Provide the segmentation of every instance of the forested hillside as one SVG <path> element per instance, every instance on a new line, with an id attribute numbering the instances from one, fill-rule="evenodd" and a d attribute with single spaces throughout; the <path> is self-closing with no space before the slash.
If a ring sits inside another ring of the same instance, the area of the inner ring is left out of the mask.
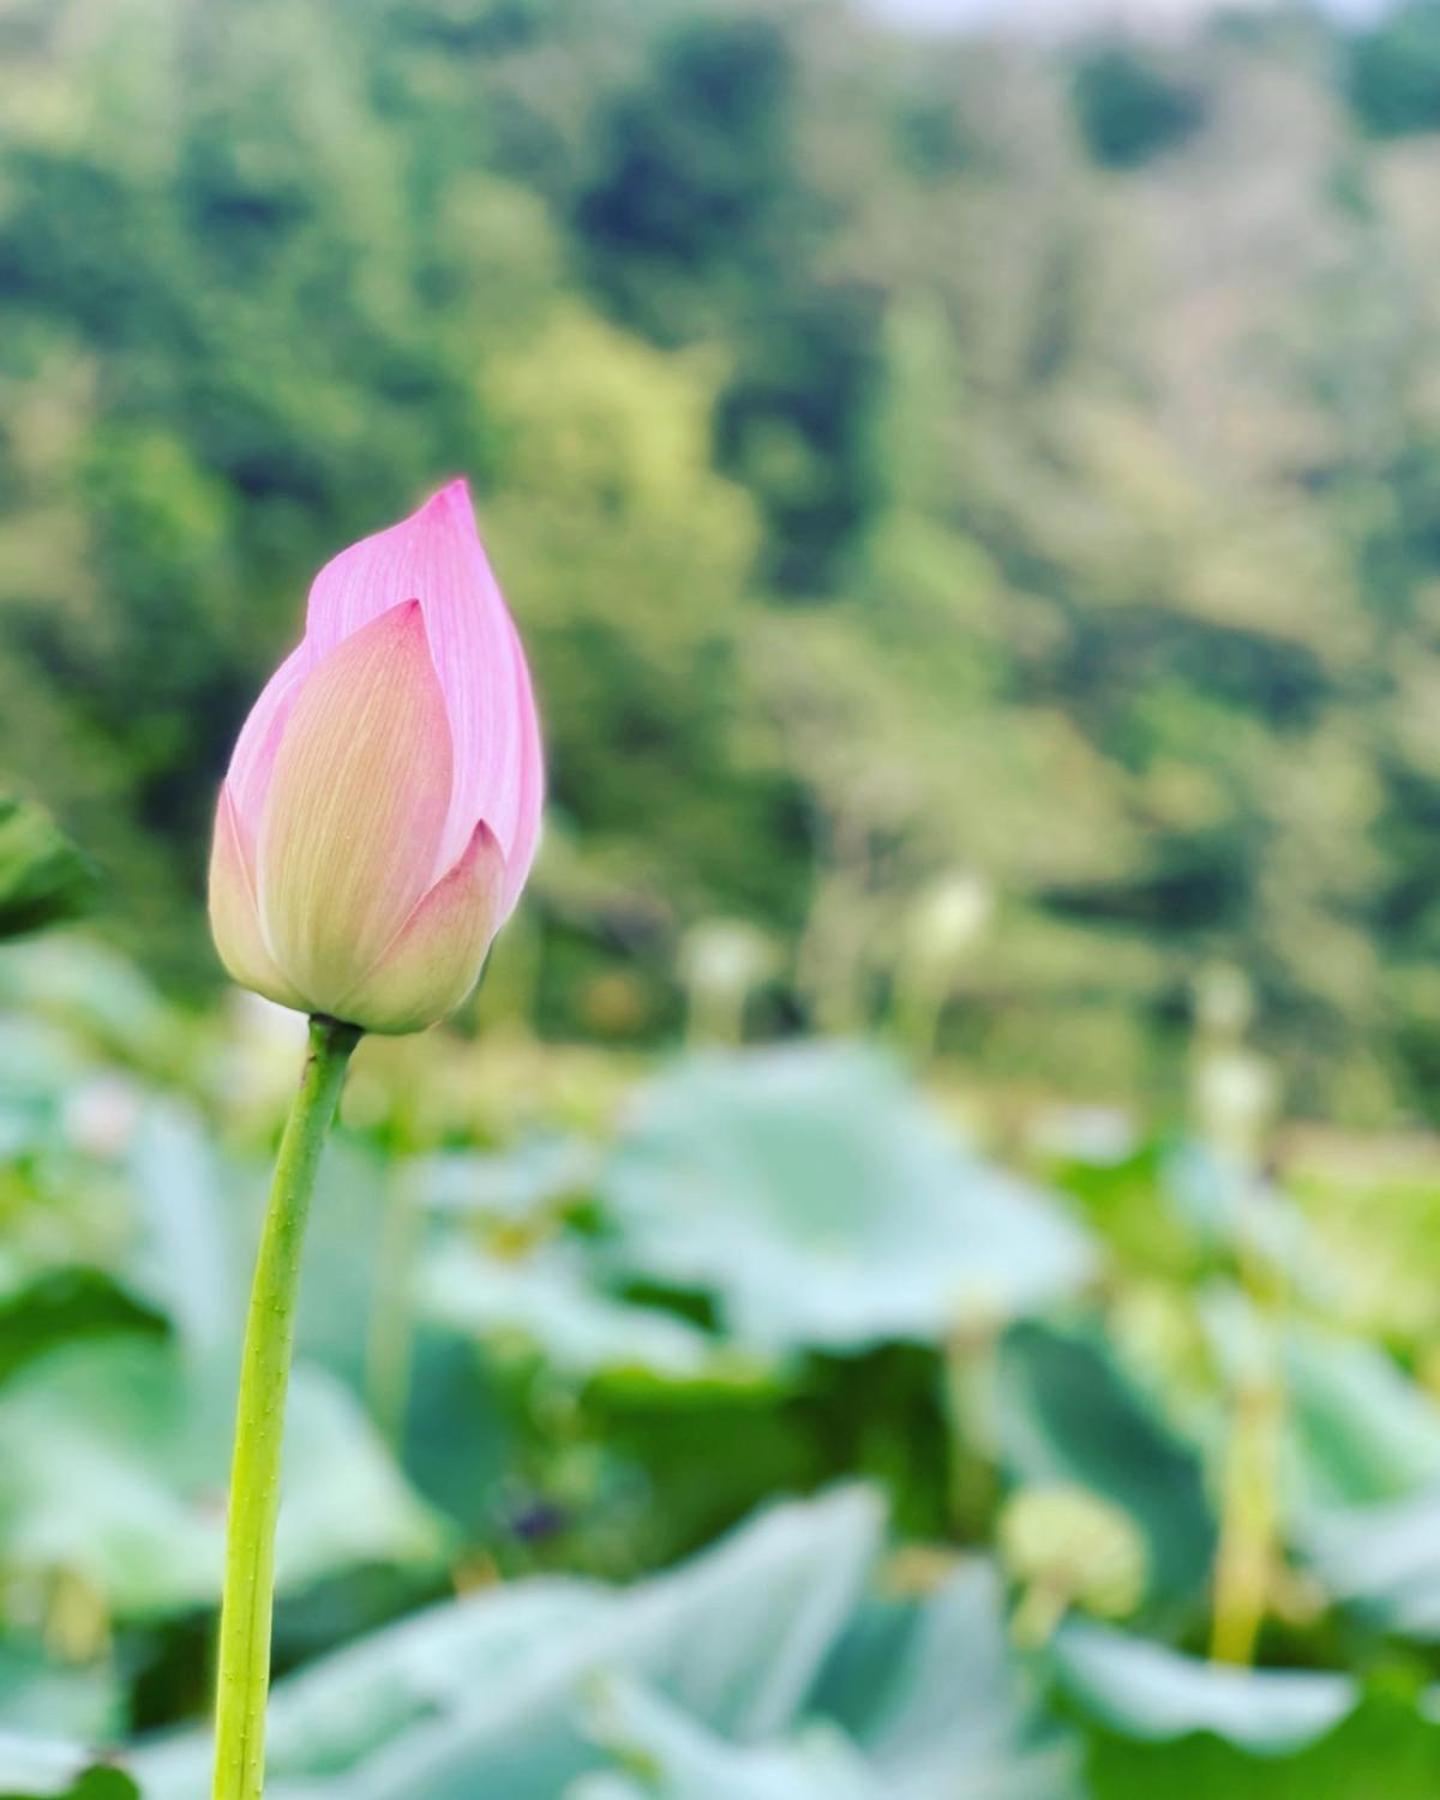
<path id="1" fill-rule="evenodd" d="M 1086 40 L 1059 47 L 898 36 L 835 5 L 523 0 L 5 0 L 0 23 L 0 775 L 48 802 L 109 873 L 109 928 L 183 991 L 215 980 L 198 904 L 211 798 L 239 719 L 297 625 L 309 572 L 452 472 L 471 472 L 493 557 L 533 651 L 551 745 L 554 811 L 535 924 L 542 1016 L 550 1029 L 653 1038 L 675 1024 L 677 944 L 697 920 L 741 915 L 775 939 L 772 1023 L 843 1025 L 883 1007 L 922 897 L 945 875 L 979 874 L 996 901 L 945 1039 L 990 1072 L 1100 1094 L 1166 1086 L 1195 972 L 1218 957 L 1249 970 L 1296 1105 L 1368 1121 L 1440 1107 L 1440 6 L 1414 3 L 1359 38 L 1307 14 L 1220 22 L 1187 44 Z"/>

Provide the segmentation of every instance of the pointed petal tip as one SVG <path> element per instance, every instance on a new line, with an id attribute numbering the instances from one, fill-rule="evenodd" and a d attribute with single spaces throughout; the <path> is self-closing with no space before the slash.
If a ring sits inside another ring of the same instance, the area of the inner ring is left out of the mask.
<path id="1" fill-rule="evenodd" d="M 520 644 L 483 542 L 467 479 L 460 475 L 437 488 L 410 516 L 339 553 L 317 576 L 311 591 L 305 648 L 308 667 L 364 626 L 411 595 L 420 600 L 431 661 L 441 684 L 454 747 L 454 792 L 436 867 L 444 868 L 461 855 L 476 817 L 488 816 L 508 862 L 506 910 L 514 903 L 528 867 L 541 797 L 540 754 L 533 700 Z M 396 639 L 411 642 L 407 633 L 396 631 Z"/>
<path id="2" fill-rule="evenodd" d="M 395 630 L 396 643 L 407 651 L 417 645 L 422 645 L 431 667 L 437 673 L 434 645 L 423 602 L 416 596 L 398 604 L 392 611 L 397 615 Z"/>
<path id="3" fill-rule="evenodd" d="M 423 603 L 417 596 L 398 603 L 380 615 L 374 623 L 379 626 L 398 643 L 406 643 L 413 637 L 417 635 L 428 643 L 428 633 L 425 620 Z"/>
<path id="4" fill-rule="evenodd" d="M 420 508 L 417 517 L 428 518 L 446 515 L 469 523 L 473 529 L 474 511 L 468 478 L 461 476 L 452 479 L 436 491 Z"/>
<path id="5" fill-rule="evenodd" d="M 498 837 L 483 817 L 476 824 L 459 861 L 463 864 L 474 861 L 483 854 L 500 853 Z"/>
<path id="6" fill-rule="evenodd" d="M 429 632 L 422 600 L 412 597 L 397 603 L 377 615 L 367 628 L 374 631 L 379 639 L 390 646 L 390 654 L 407 655 L 422 645 L 433 663 Z"/>

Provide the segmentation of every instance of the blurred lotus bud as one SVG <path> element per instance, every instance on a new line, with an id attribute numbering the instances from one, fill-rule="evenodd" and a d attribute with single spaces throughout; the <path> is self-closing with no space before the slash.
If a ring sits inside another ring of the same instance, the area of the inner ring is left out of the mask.
<path id="1" fill-rule="evenodd" d="M 994 909 L 994 889 L 974 871 L 959 870 L 943 875 L 922 892 L 909 911 L 902 930 L 901 952 L 896 970 L 894 1007 L 899 1034 L 922 1056 L 933 1053 L 943 1010 L 968 958 L 985 931 Z"/>
<path id="2" fill-rule="evenodd" d="M 1192 1085 L 1197 1127 L 1204 1141 L 1225 1154 L 1249 1165 L 1259 1162 L 1265 1139 L 1278 1109 L 1279 1087 L 1277 1072 L 1269 1059 L 1240 1047 L 1200 1053 Z"/>
<path id="3" fill-rule="evenodd" d="M 967 953 L 985 930 L 994 909 L 994 894 L 989 884 L 974 871 L 957 871 L 942 877 L 923 893 L 912 912 L 910 930 L 918 949 L 932 965 L 954 967 Z"/>
<path id="4" fill-rule="evenodd" d="M 1251 983 L 1243 971 L 1228 963 L 1212 963 L 1201 970 L 1196 977 L 1193 990 L 1195 1022 L 1198 1030 L 1205 1035 L 1237 1042 L 1249 1027 L 1254 1013 L 1254 997 Z"/>
<path id="5" fill-rule="evenodd" d="M 538 725 L 523 651 L 478 537 L 467 488 L 456 481 L 408 519 L 343 551 L 320 572 L 311 591 L 304 639 L 267 685 L 242 729 L 220 797 L 210 872 L 210 920 L 221 959 L 237 982 L 287 1007 L 336 1017 L 377 1033 L 421 1030 L 459 1006 L 475 984 L 490 942 L 516 902 L 534 857 L 544 782 Z"/>
<path id="6" fill-rule="evenodd" d="M 1098 1617 L 1117 1620 L 1132 1613 L 1143 1599 L 1148 1579 L 1148 1557 L 1143 1535 L 1127 1513 L 1079 1485 L 1059 1484 L 1024 1488 L 1007 1503 L 999 1520 L 998 1547 L 1001 1563 L 1022 1594 L 1013 1622 L 1017 1642 L 1034 1649 L 1047 1640 L 1072 1606 Z"/>
<path id="7" fill-rule="evenodd" d="M 1227 963 L 1212 963 L 1199 973 L 1194 988 L 1196 1037 L 1191 1086 L 1196 1129 L 1203 1141 L 1220 1153 L 1250 1167 L 1259 1162 L 1265 1138 L 1278 1110 L 1279 1090 L 1276 1069 L 1267 1059 L 1246 1047 L 1243 1040 L 1254 1014 L 1254 992 L 1244 972 Z"/>
<path id="8" fill-rule="evenodd" d="M 679 972 L 688 994 L 690 1035 L 694 1041 L 739 1044 L 744 1036 L 744 1011 L 751 992 L 775 973 L 778 959 L 773 945 L 762 932 L 742 920 L 716 919 L 700 922 L 687 933 L 680 947 Z"/>

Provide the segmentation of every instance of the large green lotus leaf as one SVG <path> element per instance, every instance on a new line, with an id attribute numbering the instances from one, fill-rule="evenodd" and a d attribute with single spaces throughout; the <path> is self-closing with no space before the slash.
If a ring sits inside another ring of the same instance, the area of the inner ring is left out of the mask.
<path id="1" fill-rule="evenodd" d="M 88 1336 L 109 1337 L 132 1332 L 164 1336 L 169 1321 L 140 1303 L 133 1292 L 109 1275 L 92 1267 L 68 1265 L 39 1272 L 0 1297 L 0 1384 L 23 1365 L 61 1346 Z"/>
<path id="2" fill-rule="evenodd" d="M 125 958 L 100 943 L 68 934 L 60 938 L 0 947 L 0 1006 L 12 1007 L 57 1024 L 74 1034 L 79 1041 L 113 1055 L 130 1065 L 184 1085 L 194 1067 L 187 1024 Z"/>
<path id="3" fill-rule="evenodd" d="M 55 1661 L 35 1648 L 23 1648 L 15 1641 L 0 1642 L 0 1731 L 15 1730 L 71 1741 L 100 1742 L 118 1737 L 124 1719 L 119 1675 L 112 1659 L 105 1657 L 80 1665 Z"/>
<path id="4" fill-rule="evenodd" d="M 892 1791 L 883 1787 L 850 1743 L 832 1726 L 813 1726 L 781 1745 L 738 1746 L 724 1740 L 643 1684 L 622 1678 L 603 1683 L 590 1708 L 591 1730 L 622 1767 L 644 1769 L 645 1777 L 630 1789 L 641 1800 L 781 1800 L 889 1800 Z M 594 1799 L 597 1782 L 603 1799 L 605 1776 L 584 1779 L 571 1792 L 570 1800 Z"/>
<path id="5" fill-rule="evenodd" d="M 1333 1729 L 1293 1753 L 1256 1755 L 1239 1744 L 1209 1733 L 1184 1738 L 1143 1740 L 1129 1733 L 1095 1728 L 1090 1734 L 1085 1780 L 1091 1800 L 1152 1800 L 1157 1794 L 1183 1796 L 1185 1800 L 1354 1800 L 1432 1800 L 1440 1790 L 1440 1731 L 1423 1716 L 1401 1684 L 1380 1683 Z"/>
<path id="6" fill-rule="evenodd" d="M 1311 1328 L 1291 1330 L 1283 1347 L 1288 1412 L 1302 1492 L 1307 1503 L 1321 1507 L 1356 1505 L 1398 1498 L 1440 1480 L 1440 1406 L 1404 1373 L 1383 1350 L 1355 1339 Z"/>
<path id="7" fill-rule="evenodd" d="M 1188 1227 L 1209 1246 L 1222 1245 L 1243 1260 L 1260 1259 L 1285 1272 L 1290 1284 L 1320 1306 L 1333 1301 L 1343 1286 L 1340 1274 L 1315 1234 L 1309 1220 L 1293 1199 L 1240 1163 L 1206 1145 L 1192 1142 L 1166 1159 L 1162 1192 Z"/>
<path id="8" fill-rule="evenodd" d="M 538 1578 L 426 1610 L 326 1657 L 276 1687 L 270 1701 L 267 1793 L 280 1800 L 316 1795 L 332 1800 L 409 1791 L 385 1785 L 383 1758 L 417 1734 L 425 1738 L 443 1722 L 472 1713 L 489 1722 L 514 1694 L 528 1694 L 535 1670 L 578 1633 L 591 1633 L 611 1611 L 611 1597 L 604 1589 L 577 1580 Z M 129 1759 L 148 1800 L 191 1800 L 207 1782 L 211 1747 L 207 1735 L 188 1731 L 150 1744 Z M 569 1685 L 556 1699 L 557 1716 L 566 1718 Z M 477 1770 L 485 1764 L 483 1743 L 473 1762 Z"/>
<path id="9" fill-rule="evenodd" d="M 748 1742 L 779 1738 L 793 1730 L 821 1667 L 855 1606 L 878 1545 L 883 1514 L 869 1492 L 848 1488 L 813 1502 L 779 1506 L 689 1564 L 623 1592 L 577 1581 L 537 1580 L 434 1608 L 323 1661 L 277 1688 L 272 1702 L 273 1800 L 466 1800 L 490 1790 L 510 1800 L 555 1800 L 569 1783 L 608 1764 L 586 1724 L 585 1704 L 603 1678 L 630 1673 L 720 1737 Z M 204 1788 L 204 1740 L 187 1738 L 153 1748 L 135 1759 L 148 1800 L 191 1800 Z"/>
<path id="10" fill-rule="evenodd" d="M 624 1269 L 666 1285 L 713 1294 L 734 1337 L 763 1350 L 803 1347 L 857 1349 L 887 1340 L 937 1341 L 968 1322 L 991 1324 L 1033 1311 L 1074 1290 L 1094 1269 L 1094 1256 L 1086 1237 L 1052 1199 L 991 1168 L 960 1147 L 888 1059 L 854 1046 L 808 1046 L 693 1059 L 654 1083 L 600 1177 L 600 1195 L 618 1233 L 617 1256 Z"/>
<path id="11" fill-rule="evenodd" d="M 360 1394 L 367 1391 L 371 1377 L 377 1315 L 392 1307 L 400 1311 L 402 1352 L 413 1283 L 412 1250 L 416 1239 L 408 1164 L 385 1158 L 364 1141 L 341 1129 L 326 1146 L 307 1223 L 303 1279 L 296 1325 L 297 1355 L 310 1364 L 324 1367 Z M 233 1189 L 234 1205 L 226 1209 L 231 1266 L 243 1274 L 234 1312 L 241 1308 L 260 1237 L 271 1176 L 268 1164 L 255 1164 L 224 1171 Z"/>
<path id="12" fill-rule="evenodd" d="M 305 1365 L 294 1372 L 287 1429 L 276 1557 L 277 1581 L 283 1590 L 297 1590 L 346 1569 L 378 1564 L 423 1567 L 440 1563 L 448 1549 L 449 1529 L 418 1497 L 350 1391 L 323 1370 Z"/>
<path id="13" fill-rule="evenodd" d="M 1440 1485 L 1433 1485 L 1403 1498 L 1361 1507 L 1313 1509 L 1303 1514 L 1295 1534 L 1310 1567 L 1332 1597 L 1388 1631 L 1429 1643 L 1440 1642 Z"/>
<path id="14" fill-rule="evenodd" d="M 1078 1748 L 1071 1734 L 1040 1718 L 1012 1652 L 1006 1625 L 1002 1585 L 993 1564 L 977 1559 L 963 1562 L 935 1593 L 919 1600 L 871 1600 L 855 1615 L 831 1658 L 813 1699 L 816 1710 L 837 1720 L 863 1752 L 887 1800 L 1068 1800 L 1078 1793 Z"/>
<path id="15" fill-rule="evenodd" d="M 66 1338 L 171 1328 L 197 1374 L 205 1367 L 217 1385 L 216 1406 L 232 1407 L 240 1311 L 235 1250 L 218 1199 L 226 1171 L 209 1148 L 199 1120 L 183 1103 L 149 1097 L 139 1085 L 113 1077 L 88 1078 L 78 1071 L 69 1085 L 72 1107 L 59 1129 L 67 1139 L 51 1185 L 64 1180 L 84 1194 L 87 1181 L 97 1185 L 86 1212 L 89 1241 L 83 1248 L 70 1233 L 71 1264 L 32 1270 L 0 1302 L 0 1380 L 16 1366 Z M 104 1268 L 78 1260 L 87 1250 Z"/>
<path id="16" fill-rule="evenodd" d="M 133 1199 L 136 1235 L 122 1274 L 130 1286 L 165 1309 L 193 1365 L 218 1368 L 223 1399 L 231 1406 L 244 1307 L 268 1196 L 270 1168 L 218 1156 L 191 1109 L 167 1099 L 143 1106 L 126 1152 L 125 1171 Z M 297 1354 L 308 1363 L 325 1367 L 359 1393 L 367 1383 L 374 1317 L 382 1299 L 408 1305 L 409 1272 L 402 1257 L 411 1233 L 394 1211 L 412 1204 L 398 1163 L 393 1165 L 343 1131 L 326 1149 L 307 1228 L 305 1266 L 297 1322 Z"/>
<path id="17" fill-rule="evenodd" d="M 1279 1755 L 1302 1748 L 1332 1730 L 1360 1702 L 1359 1686 L 1351 1677 L 1339 1674 L 1244 1669 L 1201 1660 L 1097 1623 L 1072 1618 L 1059 1630 L 1048 1655 L 1061 1686 L 1098 1721 L 1138 1739 L 1167 1741 L 1196 1733 L 1210 1733 L 1256 1754 Z"/>
<path id="18" fill-rule="evenodd" d="M 0 1732 L 0 1800 L 136 1800 L 137 1790 L 129 1777 L 114 1769 L 97 1766 L 89 1752 L 64 1743 L 26 1737 Z"/>
<path id="19" fill-rule="evenodd" d="M 1428 1642 L 1440 1641 L 1440 1408 L 1378 1348 L 1310 1328 L 1290 1332 L 1284 1343 L 1284 1362 L 1299 1500 L 1294 1537 L 1314 1572 L 1332 1597 L 1386 1630 Z"/>
<path id="20" fill-rule="evenodd" d="M 502 1257 L 454 1241 L 439 1245 L 427 1259 L 420 1282 L 421 1306 L 431 1318 L 456 1330 L 491 1338 L 515 1337 L 538 1348 L 554 1369 L 581 1378 L 609 1372 L 640 1372 L 670 1381 L 686 1381 L 723 1373 L 722 1347 L 708 1333 L 668 1312 L 620 1301 L 599 1290 L 579 1245 L 567 1242 L 550 1243 L 523 1257 Z"/>
<path id="21" fill-rule="evenodd" d="M 170 1343 L 131 1335 L 74 1344 L 30 1363 L 0 1393 L 0 1439 L 6 1446 L 6 1478 L 0 1490 L 0 1564 L 10 1571 L 40 1576 L 62 1570 L 88 1584 L 117 1617 L 148 1617 L 209 1602 L 218 1595 L 230 1423 L 228 1409 L 214 1405 L 210 1386 L 196 1386 Z M 281 1587 L 298 1588 L 357 1563 L 422 1563 L 441 1553 L 441 1528 L 408 1487 L 347 1392 L 321 1371 L 301 1368 L 292 1390 L 277 1565 Z"/>
<path id="22" fill-rule="evenodd" d="M 92 908 L 100 885 L 94 865 L 58 828 L 40 807 L 11 796 L 0 796 L 0 938 L 10 938 L 77 918 Z"/>
<path id="23" fill-rule="evenodd" d="M 1076 1793 L 1074 1737 L 1053 1728 L 1037 1734 L 1032 1706 L 1007 1644 L 999 1580 L 988 1563 L 966 1563 L 931 1597 L 884 1602 L 861 1593 L 878 1541 L 878 1510 L 854 1490 L 774 1510 L 684 1568 L 621 1593 L 573 1580 L 537 1579 L 433 1609 L 282 1682 L 272 1701 L 273 1800 L 465 1800 L 494 1791 L 509 1800 L 1012 1800 L 1072 1800 Z M 197 1735 L 152 1748 L 137 1759 L 149 1800 L 189 1800 L 204 1787 L 207 1746 Z"/>
<path id="24" fill-rule="evenodd" d="M 1026 1483 L 1076 1483 L 1128 1510 L 1147 1536 L 1150 1595 L 1156 1601 L 1192 1599 L 1203 1590 L 1213 1563 L 1216 1530 L 1199 1455 L 1172 1432 L 1096 1333 L 1024 1323 L 1008 1332 L 1000 1348 L 994 1412 L 1002 1464 L 1013 1479 Z"/>
<path id="25" fill-rule="evenodd" d="M 194 1112 L 181 1104 L 161 1099 L 145 1105 L 138 1117 L 126 1151 L 126 1179 L 134 1200 L 136 1234 L 123 1272 L 127 1286 L 166 1316 L 189 1355 L 198 1365 L 220 1362 L 238 1345 L 243 1303 L 232 1236 L 220 1203 L 225 1175 Z"/>
<path id="26" fill-rule="evenodd" d="M 331 1141 L 322 1160 L 307 1228 L 304 1275 L 297 1324 L 297 1350 L 308 1362 L 322 1364 L 360 1393 L 366 1390 L 372 1346 L 371 1335 L 378 1309 L 392 1305 L 408 1308 L 411 1230 L 404 1210 L 413 1204 L 403 1163 L 392 1163 L 343 1131 Z M 243 1266 L 250 1269 L 258 1241 L 269 1171 L 254 1180 Z"/>
<path id="27" fill-rule="evenodd" d="M 542 1218 L 589 1188 L 596 1169 L 596 1148 L 583 1139 L 548 1133 L 524 1139 L 509 1150 L 486 1154 L 454 1150 L 417 1160 L 411 1167 L 418 1203 L 437 1213 L 473 1215 L 514 1224 Z"/>
<path id="28" fill-rule="evenodd" d="M 407 1346 L 402 1378 L 410 1393 L 403 1398 L 403 1465 L 419 1492 L 469 1537 L 483 1538 L 494 1529 L 496 1499 L 516 1469 L 515 1429 L 497 1384 L 497 1372 L 476 1353 L 473 1340 L 422 1323 Z"/>
<path id="29" fill-rule="evenodd" d="M 51 1146 L 59 1129 L 64 1099 L 89 1073 L 89 1064 L 61 1027 L 18 1013 L 0 1012 L 0 1155 L 8 1159 Z"/>

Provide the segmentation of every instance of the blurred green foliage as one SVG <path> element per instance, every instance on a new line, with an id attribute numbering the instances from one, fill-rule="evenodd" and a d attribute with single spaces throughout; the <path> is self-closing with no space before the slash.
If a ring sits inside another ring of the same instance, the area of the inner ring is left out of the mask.
<path id="1" fill-rule="evenodd" d="M 1122 46 L 1107 46 L 1079 62 L 1075 77 L 1075 99 L 1078 118 L 1087 146 L 1097 162 L 1115 168 L 1135 167 L 1180 144 L 1198 128 L 1205 114 L 1202 99 L 1195 90 L 1171 79 L 1148 58 Z"/>
<path id="2" fill-rule="evenodd" d="M 82 853 L 63 836 L 39 807 L 0 795 L 0 939 L 11 938 L 85 915 L 96 898 L 96 872 Z"/>
<path id="3" fill-rule="evenodd" d="M 1317 1139 L 1293 1155 L 1302 1205 L 1216 1143 L 1162 1139 L 1109 1145 L 1073 1111 L 1035 1115 L 1004 1169 L 881 1052 L 828 1043 L 700 1051 L 658 1068 L 527 1037 L 513 1023 L 475 1041 L 446 1032 L 362 1046 L 318 1195 L 304 1289 L 280 1524 L 272 1785 L 278 1800 L 460 1800 L 497 1783 L 518 1800 L 948 1800 L 957 1788 L 1015 1800 L 1120 1800 L 1163 1777 L 1185 1795 L 1426 1793 L 1440 1772 L 1440 1587 L 1435 1577 L 1440 1418 L 1433 1363 L 1440 1281 L 1393 1282 L 1407 1219 L 1372 1207 L 1354 1236 L 1342 1139 Z M 188 1799 L 206 1786 L 208 1688 L 238 1327 L 268 1162 L 300 1053 L 301 1022 L 255 1001 L 203 1021 L 170 1009 L 113 954 L 64 936 L 7 948 L 0 978 L 0 1794 Z M 1255 1668 L 1205 1655 L 1238 1541 L 1257 1623 Z"/>
<path id="4" fill-rule="evenodd" d="M 1430 0 L 1408 0 L 1357 44 L 1353 52 L 1350 83 L 1355 108 L 1366 127 L 1378 136 L 1396 136 L 1440 130 L 1440 14 Z"/>
<path id="5" fill-rule="evenodd" d="M 1440 1068 L 1440 635 L 1436 8 L 1413 3 L 1350 35 L 1298 9 L 1221 23 L 1183 43 L 911 40 L 831 4 L 341 0 L 9 0 L 0 30 L 0 778 L 0 933 L 69 922 L 95 884 L 36 796 L 105 870 L 104 942 L 66 933 L 0 950 L 0 1796 L 193 1800 L 206 1784 L 204 1736 L 237 1327 L 266 1168 L 299 1051 L 283 1017 L 218 993 L 198 905 L 210 803 L 240 717 L 297 628 L 307 579 L 325 556 L 462 469 L 537 664 L 555 797 L 545 858 L 463 1030 L 361 1050 L 315 1212 L 281 1527 L 275 1800 L 953 1800 L 1119 1800 L 1134 1793 L 1422 1795 L 1440 1787 L 1440 1243 L 1429 1140 L 1274 1130 L 1282 1072 L 1291 1108 L 1361 1124 L 1432 1111 Z M 882 1025 L 890 1050 L 832 1041 Z M 654 1066 L 684 1022 L 695 1047 Z"/>
<path id="6" fill-rule="evenodd" d="M 240 718 L 297 629 L 308 577 L 326 556 L 463 469 L 537 667 L 550 738 L 555 824 L 538 891 L 531 995 L 551 1029 L 648 1042 L 676 1022 L 675 943 L 697 919 L 744 916 L 792 950 L 762 1000 L 771 1024 L 863 1022 L 895 981 L 897 919 L 947 869 L 978 871 L 998 898 L 985 958 L 962 976 L 968 1007 L 939 1018 L 943 1040 L 997 1072 L 1104 1092 L 1173 1089 L 1185 983 L 1217 951 L 1251 970 L 1298 1102 L 1364 1119 L 1431 1106 L 1439 1060 L 1434 596 L 1440 559 L 1433 166 L 1435 7 L 1421 0 L 1352 35 L 1296 10 L 1164 47 L 1105 39 L 1054 52 L 984 40 L 909 40 L 838 6 L 549 5 L 542 0 L 263 0 L 200 10 L 173 0 L 11 0 L 0 35 L 0 775 L 46 802 L 110 872 L 111 932 L 181 992 L 215 981 L 196 906 L 213 793 Z"/>

